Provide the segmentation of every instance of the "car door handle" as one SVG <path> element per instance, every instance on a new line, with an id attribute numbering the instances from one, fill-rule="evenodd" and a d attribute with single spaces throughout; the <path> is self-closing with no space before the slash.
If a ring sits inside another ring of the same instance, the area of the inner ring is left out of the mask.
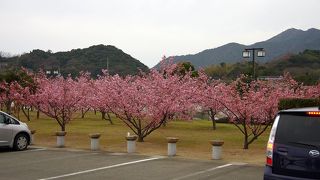
<path id="1" fill-rule="evenodd" d="M 288 152 L 287 148 L 277 148 L 277 152 L 282 155 L 286 155 L 285 156 L 289 153 Z"/>

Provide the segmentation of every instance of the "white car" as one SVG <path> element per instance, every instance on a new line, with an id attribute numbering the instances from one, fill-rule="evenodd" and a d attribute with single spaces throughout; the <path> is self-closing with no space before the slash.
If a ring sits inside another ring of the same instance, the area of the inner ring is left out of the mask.
<path id="1" fill-rule="evenodd" d="M 29 129 L 26 123 L 24 123 L 18 120 L 14 117 L 4 112 L 0 111 L 0 146 L 9 147 L 19 151 L 27 149 L 28 145 L 30 145 L 32 141 L 31 131 Z"/>

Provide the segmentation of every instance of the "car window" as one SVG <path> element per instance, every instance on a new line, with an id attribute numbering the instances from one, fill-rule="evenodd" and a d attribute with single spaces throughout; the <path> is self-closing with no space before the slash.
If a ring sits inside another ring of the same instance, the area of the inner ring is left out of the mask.
<path id="1" fill-rule="evenodd" d="M 10 124 L 19 125 L 20 123 L 16 120 L 10 117 L 3 114 L 0 114 L 0 123 L 4 124 L 5 120 L 6 117 L 8 120 L 8 124 Z"/>
<path id="2" fill-rule="evenodd" d="M 5 119 L 3 118 L 5 118 L 3 114 L 0 114 L 0 123 L 2 123 L 3 124 Z"/>
<path id="3" fill-rule="evenodd" d="M 278 143 L 284 144 L 291 143 L 301 143 L 299 144 L 306 143 L 314 143 L 319 144 L 320 142 L 320 138 L 319 134 L 320 130 L 320 117 L 302 115 L 298 115 L 282 114 L 284 115 L 280 115 L 280 119 L 278 125 L 278 129 L 277 127 L 275 142 Z"/>
<path id="4" fill-rule="evenodd" d="M 9 120 L 10 124 L 20 125 L 19 124 L 19 122 L 12 118 L 8 118 L 11 120 Z"/>

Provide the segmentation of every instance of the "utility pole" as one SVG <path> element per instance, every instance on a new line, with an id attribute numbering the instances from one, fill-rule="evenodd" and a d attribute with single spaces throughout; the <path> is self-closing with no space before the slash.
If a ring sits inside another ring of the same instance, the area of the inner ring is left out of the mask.
<path id="1" fill-rule="evenodd" d="M 107 56 L 107 70 L 109 74 L 109 60 Z"/>
<path id="2" fill-rule="evenodd" d="M 253 79 L 256 79 L 255 64 L 255 51 L 257 51 L 257 57 L 265 57 L 265 52 L 263 48 L 246 48 L 242 53 L 242 54 L 244 58 L 248 58 L 252 55 L 250 55 L 252 51 L 252 53 L 253 71 Z"/>

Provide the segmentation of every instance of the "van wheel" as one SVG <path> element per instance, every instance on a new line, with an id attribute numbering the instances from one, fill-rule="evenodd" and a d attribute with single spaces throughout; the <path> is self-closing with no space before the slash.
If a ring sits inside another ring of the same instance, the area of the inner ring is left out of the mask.
<path id="1" fill-rule="evenodd" d="M 28 145 L 28 137 L 24 134 L 18 134 L 15 139 L 14 141 L 14 145 L 13 146 L 15 150 L 20 151 L 27 149 Z"/>

